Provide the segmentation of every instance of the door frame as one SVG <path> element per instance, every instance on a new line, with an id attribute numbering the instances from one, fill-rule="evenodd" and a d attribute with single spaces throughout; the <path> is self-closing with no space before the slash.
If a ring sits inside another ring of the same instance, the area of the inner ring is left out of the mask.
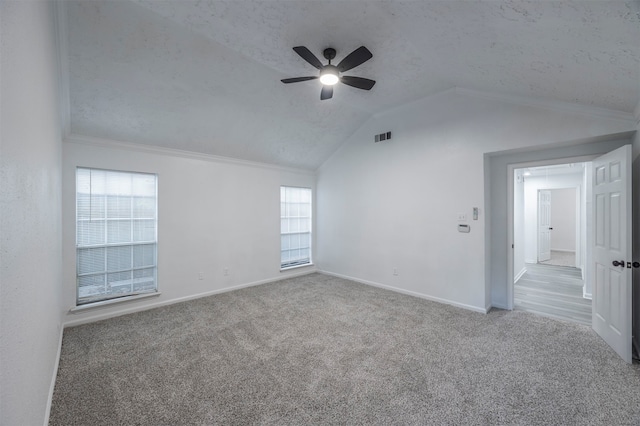
<path id="1" fill-rule="evenodd" d="M 511 163 L 507 165 L 507 243 L 511 246 L 507 251 L 508 255 L 507 264 L 507 277 L 508 281 L 507 290 L 507 310 L 513 310 L 514 306 L 514 217 L 514 170 L 523 168 L 584 162 L 590 162 L 602 155 L 596 154 L 590 155 L 570 157 L 564 157 L 520 163 Z M 583 259 L 583 264 L 588 264 L 589 259 Z"/>

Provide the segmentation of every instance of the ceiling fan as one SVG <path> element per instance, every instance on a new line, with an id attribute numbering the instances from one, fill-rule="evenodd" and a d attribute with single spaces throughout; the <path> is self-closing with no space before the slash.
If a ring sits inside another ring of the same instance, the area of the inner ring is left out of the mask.
<path id="1" fill-rule="evenodd" d="M 312 76 L 282 79 L 281 81 L 286 84 L 311 80 L 319 79 L 323 86 L 321 93 L 321 100 L 330 99 L 333 95 L 333 85 L 339 82 L 357 88 L 365 90 L 370 90 L 375 84 L 374 80 L 358 77 L 340 75 L 342 73 L 352 69 L 371 59 L 373 55 L 366 47 L 362 46 L 358 48 L 345 57 L 336 67 L 330 63 L 336 57 L 336 50 L 332 48 L 328 48 L 323 51 L 323 55 L 328 61 L 328 65 L 323 65 L 320 61 L 310 50 L 303 46 L 297 46 L 292 49 L 310 64 L 320 71 L 319 76 Z"/>

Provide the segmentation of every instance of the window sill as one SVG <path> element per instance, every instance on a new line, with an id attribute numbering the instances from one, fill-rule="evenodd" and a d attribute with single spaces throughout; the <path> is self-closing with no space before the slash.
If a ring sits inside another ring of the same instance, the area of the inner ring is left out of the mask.
<path id="1" fill-rule="evenodd" d="M 97 302 L 89 303 L 73 307 L 69 311 L 69 313 L 76 314 L 86 311 L 111 305 L 143 299 L 160 296 L 162 294 L 159 292 L 155 292 L 153 293 L 145 293 L 136 295 L 128 296 L 121 297 Z"/>
<path id="2" fill-rule="evenodd" d="M 313 263 L 306 263 L 308 264 L 297 265 L 284 268 L 282 268 L 281 267 L 280 272 L 282 272 L 294 269 L 306 267 L 315 266 Z"/>

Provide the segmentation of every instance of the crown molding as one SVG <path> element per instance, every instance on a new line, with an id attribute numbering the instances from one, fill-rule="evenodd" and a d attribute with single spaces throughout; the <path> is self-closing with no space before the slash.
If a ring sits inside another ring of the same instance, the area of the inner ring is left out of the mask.
<path id="1" fill-rule="evenodd" d="M 533 97 L 490 92 L 468 89 L 460 87 L 456 87 L 455 92 L 460 95 L 477 97 L 520 105 L 547 109 L 548 110 L 563 113 L 570 113 L 584 115 L 588 115 L 593 117 L 621 121 L 631 124 L 637 122 L 633 114 L 628 112 L 597 107 L 580 104 L 547 99 Z"/>
<path id="2" fill-rule="evenodd" d="M 114 140 L 87 136 L 75 134 L 71 134 L 64 138 L 64 143 L 113 149 L 168 156 L 172 157 L 190 159 L 249 167 L 265 169 L 314 176 L 317 173 L 313 170 L 295 168 L 234 158 L 177 149 Z"/>
<path id="3" fill-rule="evenodd" d="M 53 5 L 54 21 L 56 36 L 55 44 L 56 44 L 58 68 L 59 111 L 61 124 L 62 138 L 67 137 L 70 133 L 71 110 L 70 103 L 69 62 L 68 19 L 66 0 L 56 0 Z"/>

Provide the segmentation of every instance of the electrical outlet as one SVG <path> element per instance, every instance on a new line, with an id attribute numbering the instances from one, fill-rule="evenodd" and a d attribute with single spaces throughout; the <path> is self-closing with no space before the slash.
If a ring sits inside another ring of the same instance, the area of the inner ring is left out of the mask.
<path id="1" fill-rule="evenodd" d="M 203 272 L 199 272 L 198 275 L 198 280 L 202 280 L 204 279 L 204 275 Z"/>
<path id="2" fill-rule="evenodd" d="M 228 276 L 229 274 L 229 270 L 228 268 L 224 268 L 223 271 L 224 276 Z"/>
<path id="3" fill-rule="evenodd" d="M 398 276 L 398 270 L 397 268 L 393 268 L 393 274 L 394 276 Z"/>
<path id="4" fill-rule="evenodd" d="M 467 216 L 466 213 L 458 213 L 457 217 L 458 221 L 465 221 L 467 220 Z"/>

